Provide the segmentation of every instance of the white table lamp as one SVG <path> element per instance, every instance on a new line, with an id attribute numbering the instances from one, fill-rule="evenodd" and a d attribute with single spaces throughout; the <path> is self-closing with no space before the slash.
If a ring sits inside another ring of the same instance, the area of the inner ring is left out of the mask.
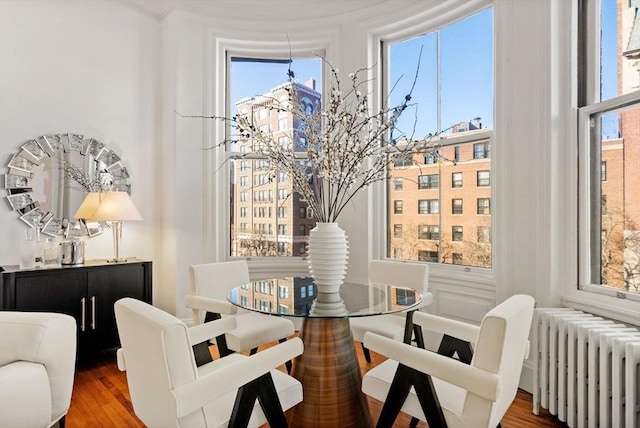
<path id="1" fill-rule="evenodd" d="M 110 191 L 101 194 L 102 198 L 98 207 L 91 218 L 94 221 L 107 221 L 111 222 L 113 232 L 114 250 L 115 258 L 109 262 L 123 262 L 127 260 L 119 258 L 119 250 L 122 233 L 122 221 L 131 221 L 142 220 L 141 216 L 127 192 L 117 191 Z"/>
<path id="2" fill-rule="evenodd" d="M 92 220 L 93 216 L 97 209 L 100 203 L 100 198 L 101 194 L 98 192 L 89 192 L 78 209 L 74 216 L 76 219 Z"/>

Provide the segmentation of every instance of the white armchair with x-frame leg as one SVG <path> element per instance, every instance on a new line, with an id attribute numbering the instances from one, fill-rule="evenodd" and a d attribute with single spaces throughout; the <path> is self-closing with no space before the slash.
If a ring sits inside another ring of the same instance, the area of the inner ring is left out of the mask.
<path id="1" fill-rule="evenodd" d="M 303 397 L 302 386 L 299 381 L 275 368 L 301 354 L 303 350 L 302 340 L 295 338 L 251 356 L 236 353 L 197 367 L 191 345 L 235 329 L 235 318 L 228 318 L 188 328 L 181 320 L 144 302 L 129 298 L 116 301 L 115 312 L 122 348 L 118 350 L 118 367 L 127 372 L 127 382 L 135 414 L 149 427 L 258 427 L 267 422 L 271 427 L 287 427 L 287 422 L 283 412 L 301 402 Z"/>
<path id="2" fill-rule="evenodd" d="M 529 346 L 528 338 L 533 314 L 534 298 L 524 295 L 516 295 L 508 299 L 487 313 L 478 327 L 419 312 L 414 314 L 414 322 L 424 329 L 433 330 L 471 343 L 474 354 L 469 364 L 453 358 L 383 337 L 374 333 L 366 333 L 364 339 L 365 346 L 389 358 L 363 376 L 362 389 L 364 393 L 385 403 L 376 427 L 391 427 L 399 412 L 403 411 L 421 420 L 427 421 L 430 428 L 447 427 L 497 427 L 515 397 L 524 360 L 527 358 Z"/>

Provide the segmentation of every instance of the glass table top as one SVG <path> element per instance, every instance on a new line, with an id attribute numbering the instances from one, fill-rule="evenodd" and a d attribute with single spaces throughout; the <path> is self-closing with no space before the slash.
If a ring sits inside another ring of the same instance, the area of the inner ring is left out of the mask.
<path id="1" fill-rule="evenodd" d="M 415 290 L 405 287 L 379 283 L 359 284 L 345 282 L 341 287 L 339 293 L 317 293 L 313 278 L 307 275 L 306 277 L 287 277 L 257 280 L 237 287 L 231 290 L 227 298 L 233 304 L 242 308 L 263 313 L 299 317 L 356 317 L 378 315 L 404 311 L 418 305 L 421 300 L 421 295 Z"/>

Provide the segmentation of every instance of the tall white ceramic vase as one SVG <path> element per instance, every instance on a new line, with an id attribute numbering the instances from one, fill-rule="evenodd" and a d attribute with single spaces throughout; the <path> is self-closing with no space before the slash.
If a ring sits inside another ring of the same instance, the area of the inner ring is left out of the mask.
<path id="1" fill-rule="evenodd" d="M 326 294 L 338 292 L 342 284 L 346 274 L 348 255 L 348 248 L 347 237 L 344 230 L 339 227 L 337 223 L 333 222 L 318 222 L 315 227 L 310 232 L 308 244 L 308 258 L 309 270 L 315 281 L 318 293 L 322 293 Z"/>

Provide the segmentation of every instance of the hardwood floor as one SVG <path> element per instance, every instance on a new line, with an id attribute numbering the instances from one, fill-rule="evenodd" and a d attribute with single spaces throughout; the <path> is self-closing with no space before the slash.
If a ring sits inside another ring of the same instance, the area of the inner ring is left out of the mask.
<path id="1" fill-rule="evenodd" d="M 70 410 L 66 418 L 66 428 L 105 427 L 144 427 L 143 423 L 135 416 L 130 400 L 125 373 L 118 370 L 115 361 L 115 353 L 111 351 L 98 355 L 91 361 L 86 361 L 79 364 L 76 373 Z M 547 413 L 537 416 L 531 413 L 532 395 L 520 390 L 514 402 L 503 419 L 501 424 L 503 428 L 517 428 L 562 427 L 566 426 Z M 384 358 L 372 352 L 372 364 L 367 364 L 362 354 L 359 343 L 356 349 L 361 370 L 364 373 L 384 360 Z M 369 405 L 373 420 L 377 420 L 382 404 L 376 400 L 369 398 Z M 410 419 L 409 415 L 401 414 L 393 427 L 408 427 Z M 427 424 L 421 421 L 418 427 L 425 428 Z M 215 356 L 215 347 L 211 348 Z M 280 370 L 285 370 L 283 365 Z"/>

